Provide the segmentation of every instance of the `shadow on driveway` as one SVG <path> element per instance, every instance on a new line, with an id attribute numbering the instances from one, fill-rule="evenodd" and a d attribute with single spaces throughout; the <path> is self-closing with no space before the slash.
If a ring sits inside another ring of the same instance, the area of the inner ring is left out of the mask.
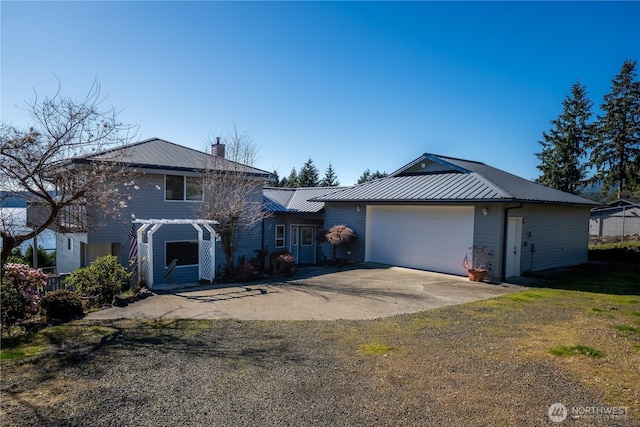
<path id="1" fill-rule="evenodd" d="M 125 307 L 113 307 L 87 315 L 88 319 L 147 318 L 181 318 L 204 319 L 228 318 L 242 320 L 324 320 L 347 319 L 375 319 L 489 298 L 525 289 L 521 286 L 509 284 L 494 284 L 471 282 L 465 277 L 455 276 L 397 267 L 371 264 L 364 264 L 351 268 L 313 268 L 300 272 L 293 276 L 279 279 L 218 286 L 213 285 L 166 290 L 154 296 Z"/>

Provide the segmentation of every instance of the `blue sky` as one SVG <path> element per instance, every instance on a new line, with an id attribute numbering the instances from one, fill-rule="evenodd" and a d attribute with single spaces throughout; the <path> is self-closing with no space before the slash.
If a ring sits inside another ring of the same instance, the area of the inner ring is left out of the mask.
<path id="1" fill-rule="evenodd" d="M 536 178 L 540 135 L 561 112 L 561 103 L 577 80 L 586 85 L 595 113 L 625 59 L 640 59 L 640 2 L 159 2 L 1 2 L 1 119 L 18 126 L 29 126 L 23 101 L 33 99 L 34 88 L 40 97 L 56 93 L 58 77 L 65 95 L 80 98 L 97 78 L 109 103 L 121 110 L 121 121 L 139 126 L 139 139 L 157 137 L 202 150 L 208 136 L 225 135 L 235 127 L 248 133 L 260 151 L 257 166 L 286 176 L 310 157 L 323 176 L 330 161 L 343 185 L 353 185 L 365 169 L 393 171 L 426 152 L 481 161 L 529 179 Z"/>

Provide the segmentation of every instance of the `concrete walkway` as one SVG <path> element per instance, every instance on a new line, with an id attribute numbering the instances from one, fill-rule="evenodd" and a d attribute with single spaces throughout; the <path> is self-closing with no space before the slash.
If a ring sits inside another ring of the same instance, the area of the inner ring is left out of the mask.
<path id="1" fill-rule="evenodd" d="M 511 284 L 495 284 L 471 282 L 465 277 L 454 276 L 404 268 L 379 265 L 363 264 L 349 269 L 323 268 L 313 268 L 283 279 L 226 285 L 206 286 L 168 290 L 124 307 L 114 307 L 91 313 L 85 318 L 92 319 L 147 318 L 236 319 L 243 320 L 308 320 L 371 319 L 421 311 L 434 308 L 489 298 L 527 288 Z"/>

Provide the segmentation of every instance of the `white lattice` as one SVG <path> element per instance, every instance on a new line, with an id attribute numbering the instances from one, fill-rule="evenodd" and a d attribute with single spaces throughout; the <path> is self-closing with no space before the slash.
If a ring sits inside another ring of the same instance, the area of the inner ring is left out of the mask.
<path id="1" fill-rule="evenodd" d="M 139 257 L 139 277 L 141 281 L 145 281 L 148 286 L 151 282 L 151 278 L 149 274 L 150 273 L 149 266 L 148 247 L 148 243 L 139 243 L 140 250 Z"/>
<path id="2" fill-rule="evenodd" d="M 210 240 L 200 240 L 200 275 L 201 275 L 200 279 L 209 280 L 213 280 L 215 276 L 214 265 L 213 252 L 212 248 L 214 243 Z"/>

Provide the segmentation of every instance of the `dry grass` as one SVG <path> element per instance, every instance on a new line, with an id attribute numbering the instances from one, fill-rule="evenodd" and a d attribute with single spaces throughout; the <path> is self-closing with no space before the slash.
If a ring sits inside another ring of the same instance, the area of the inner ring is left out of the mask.
<path id="1" fill-rule="evenodd" d="M 123 321 L 92 324 L 81 321 L 46 329 L 21 339 L 4 339 L 2 353 L 2 416 L 54 408 L 58 420 L 94 415 L 96 402 L 84 399 L 84 393 L 96 385 L 83 377 L 68 378 L 69 367 L 85 363 L 92 367 L 109 359 L 127 375 L 137 364 L 128 365 L 126 360 L 155 360 L 158 377 L 170 378 L 176 364 L 183 366 L 193 356 L 215 371 L 216 382 L 233 384 L 233 389 L 225 389 L 222 399 L 234 399 L 252 391 L 241 386 L 246 379 L 278 369 L 278 381 L 288 372 L 292 376 L 281 386 L 286 390 L 296 390 L 290 403 L 281 403 L 275 390 L 269 398 L 289 410 L 298 421 L 305 415 L 294 411 L 297 404 L 312 412 L 314 405 L 343 409 L 334 413 L 336 424 L 414 425 L 418 424 L 515 425 L 545 424 L 546 410 L 551 403 L 607 405 L 628 408 L 631 419 L 620 425 L 633 425 L 640 416 L 640 296 L 607 294 L 558 289 L 532 289 L 488 300 L 373 321 L 295 322 L 257 322 L 174 320 L 152 321 Z M 592 358 L 589 348 L 601 354 Z M 164 399 L 172 390 L 160 391 Z M 116 384 L 120 388 L 129 386 L 125 382 Z"/>

